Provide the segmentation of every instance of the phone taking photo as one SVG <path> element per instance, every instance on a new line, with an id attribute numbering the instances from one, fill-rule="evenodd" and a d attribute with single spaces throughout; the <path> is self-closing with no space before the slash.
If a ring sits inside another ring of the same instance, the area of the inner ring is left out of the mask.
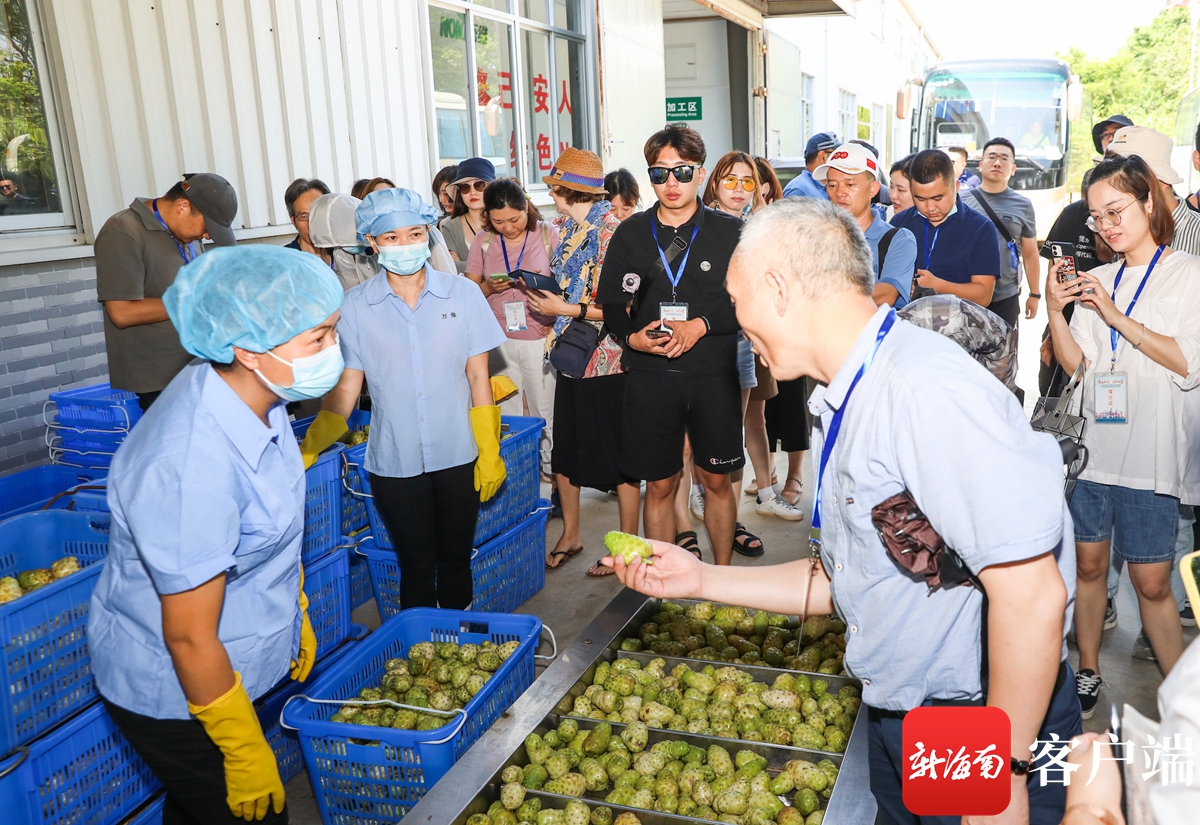
<path id="1" fill-rule="evenodd" d="M 1075 244 L 1064 242 L 1051 242 L 1050 249 L 1052 258 L 1061 262 L 1058 272 L 1058 282 L 1065 283 L 1079 278 L 1075 263 Z"/>

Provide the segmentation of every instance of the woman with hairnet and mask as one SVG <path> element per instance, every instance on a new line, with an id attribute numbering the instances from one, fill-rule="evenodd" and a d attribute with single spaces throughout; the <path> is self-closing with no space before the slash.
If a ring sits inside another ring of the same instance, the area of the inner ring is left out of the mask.
<path id="1" fill-rule="evenodd" d="M 113 720 L 167 791 L 164 823 L 287 822 L 284 793 L 273 752 L 265 740 L 252 704 L 285 677 L 306 680 L 315 658 L 316 640 L 308 617 L 300 560 L 306 487 L 304 466 L 282 402 L 320 397 L 335 385 L 344 366 L 335 329 L 344 292 L 328 265 L 315 256 L 269 245 L 217 249 L 184 266 L 162 300 L 186 350 L 197 356 L 171 383 L 115 454 L 108 479 L 108 502 L 112 515 L 108 558 L 91 599 L 87 639 L 98 689 Z"/>
<path id="2" fill-rule="evenodd" d="M 437 214 L 413 191 L 397 188 L 374 191 L 356 208 L 357 234 L 374 249 L 384 271 L 346 293 L 338 328 L 346 369 L 305 436 L 300 451 L 309 462 L 347 430 L 347 420 L 365 378 L 371 388 L 373 411 L 365 461 L 376 506 L 394 542 L 401 571 L 401 603 L 406 607 L 468 608 L 472 601 L 471 553 L 479 504 L 493 497 L 506 475 L 499 453 L 500 414 L 488 376 L 488 353 L 506 338 L 477 284 L 452 272 L 440 271 L 429 264 L 429 229 Z"/>

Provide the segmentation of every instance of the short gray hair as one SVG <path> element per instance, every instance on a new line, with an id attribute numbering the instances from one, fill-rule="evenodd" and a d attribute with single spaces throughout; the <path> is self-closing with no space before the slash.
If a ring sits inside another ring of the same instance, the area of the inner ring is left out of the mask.
<path id="1" fill-rule="evenodd" d="M 754 214 L 744 226 L 733 257 L 753 261 L 758 269 L 774 268 L 792 278 L 806 297 L 818 300 L 843 290 L 871 296 L 875 281 L 871 249 L 861 229 L 848 211 L 827 201 L 806 197 L 790 197 L 778 201 Z"/>

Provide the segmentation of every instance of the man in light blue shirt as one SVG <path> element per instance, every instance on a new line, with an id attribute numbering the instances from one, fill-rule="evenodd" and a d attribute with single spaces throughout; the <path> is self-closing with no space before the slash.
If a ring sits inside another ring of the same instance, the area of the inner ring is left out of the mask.
<path id="1" fill-rule="evenodd" d="M 887 304 L 901 309 L 909 302 L 916 258 L 916 240 L 909 230 L 890 226 L 872 207 L 872 200 L 880 189 L 878 159 L 869 149 L 858 142 L 850 142 L 836 148 L 827 162 L 813 170 L 814 179 L 825 186 L 829 199 L 836 205 L 847 210 L 862 229 L 871 248 L 873 266 L 876 282 L 872 297 L 878 305 Z"/>
<path id="2" fill-rule="evenodd" d="M 863 683 L 871 790 L 886 822 L 921 823 L 903 804 L 902 781 L 911 771 L 900 733 L 905 713 L 924 704 L 984 704 L 1004 710 L 1011 722 L 1011 797 L 1008 816 L 1044 825 L 1060 822 L 1065 806 L 1065 787 L 1040 783 L 1030 744 L 1056 735 L 1064 741 L 1081 732 L 1082 721 L 1066 657 L 1064 626 L 1075 580 L 1073 530 L 1064 498 L 1061 454 L 1053 438 L 1032 431 L 1012 393 L 951 340 L 896 319 L 890 307 L 875 307 L 869 247 L 845 210 L 808 198 L 778 203 L 747 221 L 726 280 L 743 328 L 761 358 L 780 379 L 811 375 L 822 384 L 811 397 L 817 479 L 812 524 L 816 548 L 807 558 L 774 567 L 714 570 L 674 546 L 655 542 L 654 565 L 611 561 L 625 584 L 656 596 L 699 598 L 800 615 L 838 612 L 848 624 L 844 666 Z M 962 586 L 930 592 L 926 578 L 900 567 L 887 552 L 872 521 L 873 507 L 906 490 L 988 593 L 986 625 L 978 588 Z M 986 633 L 986 663 L 980 633 Z"/>
<path id="3" fill-rule="evenodd" d="M 829 156 L 839 145 L 837 134 L 830 132 L 822 132 L 809 139 L 804 153 L 806 168 L 803 172 L 787 184 L 783 193 L 784 197 L 808 197 L 824 200 L 828 199 L 824 186 L 813 178 L 813 170 L 826 162 Z"/>

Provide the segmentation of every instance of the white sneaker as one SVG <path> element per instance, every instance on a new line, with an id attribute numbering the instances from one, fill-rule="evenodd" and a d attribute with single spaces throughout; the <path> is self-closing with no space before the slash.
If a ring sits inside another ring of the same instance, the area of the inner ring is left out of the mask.
<path id="1" fill-rule="evenodd" d="M 772 499 L 756 502 L 756 512 L 763 515 L 775 516 L 788 521 L 796 521 L 803 520 L 805 516 L 804 512 L 797 507 L 789 503 L 780 495 L 776 494 Z"/>
<path id="2" fill-rule="evenodd" d="M 689 495 L 689 505 L 692 513 L 698 518 L 703 520 L 705 511 L 705 498 L 703 492 L 694 492 Z"/>

